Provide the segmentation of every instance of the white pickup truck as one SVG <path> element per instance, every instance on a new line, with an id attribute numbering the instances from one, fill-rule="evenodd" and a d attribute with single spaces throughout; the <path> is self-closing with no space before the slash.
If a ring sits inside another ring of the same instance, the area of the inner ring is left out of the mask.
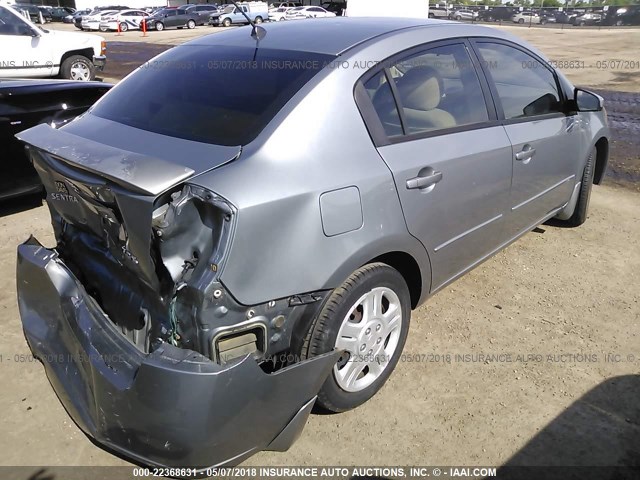
<path id="1" fill-rule="evenodd" d="M 40 27 L 23 17 L 11 7 L 0 5 L 0 77 L 9 78 L 48 77 L 59 76 L 66 79 L 85 81 L 93 80 L 97 70 L 103 70 L 106 62 L 106 43 L 102 37 L 96 35 L 72 32 L 53 31 Z"/>

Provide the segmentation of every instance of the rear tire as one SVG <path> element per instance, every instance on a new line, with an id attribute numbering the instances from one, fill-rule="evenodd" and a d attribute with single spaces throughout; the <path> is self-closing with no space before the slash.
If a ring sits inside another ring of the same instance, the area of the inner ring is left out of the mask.
<path id="1" fill-rule="evenodd" d="M 188 30 L 189 29 L 194 29 L 196 26 L 196 24 L 194 20 L 189 20 L 187 23 Z"/>
<path id="2" fill-rule="evenodd" d="M 125 22 L 121 22 L 120 25 L 120 31 L 122 32 L 126 32 L 128 30 L 128 26 Z"/>
<path id="3" fill-rule="evenodd" d="M 595 147 L 591 152 L 588 159 L 583 173 L 578 200 L 573 214 L 570 218 L 564 221 L 558 220 L 559 224 L 566 227 L 577 227 L 585 223 L 587 219 L 590 200 L 595 170 L 595 163 L 597 155 L 597 151 Z"/>
<path id="4" fill-rule="evenodd" d="M 518 21 L 519 24 L 524 24 L 524 19 L 520 18 Z"/>
<path id="5" fill-rule="evenodd" d="M 263 23 L 263 18 L 259 16 L 258 16 L 254 19 L 254 23 L 257 24 L 259 24 Z"/>
<path id="6" fill-rule="evenodd" d="M 398 362 L 408 334 L 411 311 L 410 294 L 405 281 L 398 271 L 383 263 L 373 263 L 360 268 L 349 277 L 344 284 L 332 292 L 318 316 L 309 328 L 301 353 L 301 358 L 309 358 L 329 352 L 336 348 L 345 350 L 318 394 L 317 404 L 330 412 L 340 412 L 352 409 L 366 402 L 383 386 Z"/>

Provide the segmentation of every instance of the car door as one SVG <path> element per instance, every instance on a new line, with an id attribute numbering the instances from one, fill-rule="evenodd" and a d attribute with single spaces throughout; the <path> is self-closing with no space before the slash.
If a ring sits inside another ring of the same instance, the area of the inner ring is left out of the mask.
<path id="1" fill-rule="evenodd" d="M 166 16 L 164 20 L 165 27 L 173 27 L 178 26 L 179 20 L 178 10 L 168 10 L 166 14 Z"/>
<path id="2" fill-rule="evenodd" d="M 51 76 L 53 71 L 52 48 L 45 35 L 30 25 L 20 17 L 0 5 L 0 77 L 44 77 Z"/>
<path id="3" fill-rule="evenodd" d="M 576 159 L 580 156 L 580 129 L 575 116 L 564 113 L 564 96 L 560 88 L 555 74 L 548 64 L 523 48 L 507 42 L 479 39 L 474 41 L 496 102 L 497 109 L 513 148 L 513 178 L 511 190 L 509 215 L 506 221 L 506 232 L 512 238 L 534 227 L 559 210 L 568 202 L 577 182 L 575 170 Z"/>
<path id="4" fill-rule="evenodd" d="M 392 172 L 409 232 L 423 243 L 429 254 L 432 266 L 432 292 L 442 287 L 491 254 L 503 241 L 503 217 L 508 204 L 511 175 L 511 144 L 504 129 L 498 122 L 485 79 L 478 72 L 477 60 L 465 40 L 455 40 L 422 47 L 398 58 L 383 61 L 385 67 L 362 80 L 359 96 L 371 100 L 372 110 L 363 117 L 378 120 L 380 124 L 367 120 L 380 154 Z"/>

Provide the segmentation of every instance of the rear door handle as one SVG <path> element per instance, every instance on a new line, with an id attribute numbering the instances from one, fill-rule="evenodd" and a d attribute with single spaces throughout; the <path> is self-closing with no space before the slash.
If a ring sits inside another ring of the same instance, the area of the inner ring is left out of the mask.
<path id="1" fill-rule="evenodd" d="M 515 154 L 515 157 L 517 161 L 525 161 L 529 160 L 535 155 L 536 151 L 536 150 L 529 145 L 524 145 L 523 150 Z"/>
<path id="2" fill-rule="evenodd" d="M 407 189 L 423 189 L 434 185 L 444 178 L 442 172 L 434 172 L 430 174 L 425 176 L 418 176 L 407 180 L 406 185 Z"/>

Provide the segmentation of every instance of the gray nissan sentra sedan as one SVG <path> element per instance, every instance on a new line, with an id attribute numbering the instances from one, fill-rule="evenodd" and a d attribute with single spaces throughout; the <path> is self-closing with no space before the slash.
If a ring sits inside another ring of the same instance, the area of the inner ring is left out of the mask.
<path id="1" fill-rule="evenodd" d="M 553 218 L 571 227 L 585 222 L 592 183 L 601 182 L 607 165 L 609 131 L 601 97 L 573 87 L 537 50 L 505 32 L 478 26 L 422 20 L 337 18 L 240 28 L 197 39 L 158 56 L 124 79 L 83 116 L 60 129 L 38 126 L 19 134 L 46 188 L 57 245 L 47 250 L 32 237 L 18 248 L 17 285 L 20 311 L 27 340 L 35 355 L 42 359 L 53 388 L 76 423 L 100 443 L 144 465 L 203 467 L 237 463 L 260 450 L 286 450 L 299 435 L 314 404 L 335 412 L 354 408 L 372 397 L 390 376 L 405 344 L 411 312 L 427 298 L 539 224 Z"/>

